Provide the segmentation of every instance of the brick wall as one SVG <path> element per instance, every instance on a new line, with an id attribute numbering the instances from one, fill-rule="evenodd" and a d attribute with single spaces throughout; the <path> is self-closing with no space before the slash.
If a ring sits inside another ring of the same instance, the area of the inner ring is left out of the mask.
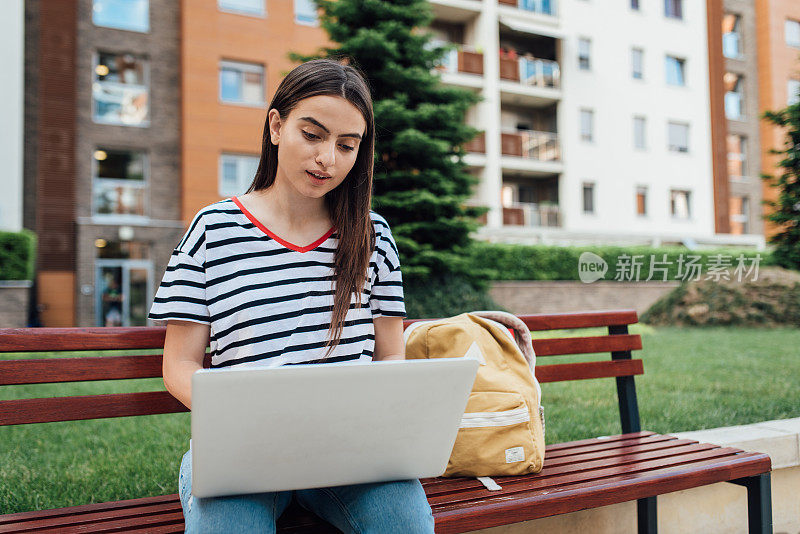
<path id="1" fill-rule="evenodd" d="M 658 299 L 679 285 L 678 281 L 658 282 L 623 282 L 599 281 L 589 284 L 578 281 L 499 281 L 492 284 L 490 290 L 491 297 L 514 314 L 527 314 L 606 310 L 615 309 L 635 309 L 640 315 L 645 311 Z"/>

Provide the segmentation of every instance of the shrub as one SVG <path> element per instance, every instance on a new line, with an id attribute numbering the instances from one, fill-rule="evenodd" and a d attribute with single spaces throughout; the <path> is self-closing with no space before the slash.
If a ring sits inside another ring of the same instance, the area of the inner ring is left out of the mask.
<path id="1" fill-rule="evenodd" d="M 413 319 L 447 317 L 478 310 L 508 310 L 494 301 L 484 289 L 477 288 L 464 279 L 453 277 L 438 277 L 435 281 L 422 283 L 404 283 L 404 297 L 407 316 Z"/>
<path id="2" fill-rule="evenodd" d="M 734 249 L 714 249 L 690 250 L 684 247 L 606 246 L 560 246 L 501 244 L 482 242 L 477 242 L 473 248 L 472 261 L 475 267 L 494 271 L 493 280 L 579 280 L 578 266 L 580 255 L 584 252 L 591 252 L 601 257 L 608 265 L 608 270 L 603 279 L 612 282 L 617 276 L 617 269 L 622 255 L 642 255 L 639 281 L 645 281 L 649 274 L 651 259 L 657 262 L 663 261 L 666 254 L 667 280 L 678 280 L 678 259 L 682 253 L 685 262 L 691 256 L 699 256 L 698 263 L 702 266 L 704 275 L 713 255 L 730 255 L 731 272 L 736 265 L 739 254 L 743 254 L 749 266 L 752 259 L 760 255 L 759 266 L 775 265 L 771 252 Z M 660 273 L 655 272 L 652 280 L 662 280 Z M 621 281 L 636 280 L 636 276 L 627 278 Z"/>
<path id="3" fill-rule="evenodd" d="M 23 230 L 19 232 L 10 232 L 0 231 L 0 280 L 32 280 L 34 275 L 36 240 L 35 234 L 27 230 Z"/>

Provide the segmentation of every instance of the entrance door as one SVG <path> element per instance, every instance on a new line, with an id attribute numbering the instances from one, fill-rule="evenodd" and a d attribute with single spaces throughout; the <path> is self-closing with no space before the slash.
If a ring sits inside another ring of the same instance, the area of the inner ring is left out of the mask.
<path id="1" fill-rule="evenodd" d="M 102 259 L 96 259 L 96 324 L 100 326 L 146 326 L 149 301 L 148 297 L 151 293 L 152 279 L 152 263 L 146 260 Z"/>

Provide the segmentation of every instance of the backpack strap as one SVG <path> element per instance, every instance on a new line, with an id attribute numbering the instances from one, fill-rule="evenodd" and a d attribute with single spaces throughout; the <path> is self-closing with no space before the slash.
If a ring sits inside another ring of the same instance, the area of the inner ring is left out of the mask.
<path id="1" fill-rule="evenodd" d="M 541 400 L 541 387 L 535 377 L 535 364 L 536 356 L 532 344 L 532 338 L 529 329 L 525 323 L 516 316 L 508 312 L 491 310 L 468 312 L 471 314 L 498 323 L 502 326 L 505 332 L 508 328 L 512 328 L 514 332 L 514 338 L 518 347 L 527 361 L 529 365 L 534 382 L 539 393 L 539 397 Z"/>

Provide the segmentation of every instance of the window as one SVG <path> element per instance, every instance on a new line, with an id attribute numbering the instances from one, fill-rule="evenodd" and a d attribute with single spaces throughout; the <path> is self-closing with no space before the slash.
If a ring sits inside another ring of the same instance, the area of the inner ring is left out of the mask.
<path id="1" fill-rule="evenodd" d="M 318 21 L 317 12 L 317 8 L 313 0 L 294 0 L 295 20 L 296 23 L 310 25 L 317 25 Z"/>
<path id="2" fill-rule="evenodd" d="M 250 186 L 255 176 L 260 160 L 259 156 L 240 155 L 230 154 L 222 154 L 220 158 L 219 183 L 219 194 L 223 197 L 229 197 L 235 195 L 243 194 Z"/>
<path id="3" fill-rule="evenodd" d="M 141 126 L 146 126 L 149 122 L 149 105 L 148 101 L 149 65 L 143 58 L 129 54 L 121 54 L 98 52 L 95 57 L 94 82 L 92 86 L 93 120 L 102 123 Z"/>
<path id="4" fill-rule="evenodd" d="M 787 106 L 790 106 L 800 102 L 800 80 L 794 80 L 790 79 L 787 83 Z"/>
<path id="5" fill-rule="evenodd" d="M 592 110 L 582 109 L 580 112 L 580 135 L 582 141 L 593 142 L 593 116 L 594 114 Z"/>
<path id="6" fill-rule="evenodd" d="M 669 18 L 682 19 L 682 0 L 664 0 L 665 16 Z"/>
<path id="7" fill-rule="evenodd" d="M 640 9 L 639 0 L 630 0 L 630 8 L 637 11 Z"/>
<path id="8" fill-rule="evenodd" d="M 632 77 L 635 79 L 643 79 L 643 55 L 644 51 L 640 48 L 631 48 L 631 55 Z"/>
<path id="9" fill-rule="evenodd" d="M 723 53 L 726 58 L 740 58 L 742 55 L 741 28 L 741 16 L 734 14 L 728 13 L 723 16 L 722 23 Z"/>
<path id="10" fill-rule="evenodd" d="M 246 15 L 261 16 L 266 15 L 265 4 L 265 0 L 217 0 L 218 9 L 225 11 Z"/>
<path id="11" fill-rule="evenodd" d="M 788 19 L 785 22 L 785 40 L 787 45 L 796 48 L 800 48 L 800 21 L 796 20 Z"/>
<path id="12" fill-rule="evenodd" d="M 587 214 L 591 214 L 595 213 L 594 198 L 594 183 L 583 183 L 583 212 Z"/>
<path id="13" fill-rule="evenodd" d="M 741 120 L 743 117 L 743 77 L 734 73 L 726 72 L 723 78 L 725 89 L 724 105 L 726 118 L 734 120 Z"/>
<path id="14" fill-rule="evenodd" d="M 688 145 L 689 125 L 685 123 L 669 122 L 668 125 L 668 148 L 670 151 L 683 152 L 688 152 Z"/>
<path id="15" fill-rule="evenodd" d="M 745 234 L 749 233 L 749 198 L 746 196 L 734 196 L 730 198 L 730 218 L 731 234 Z"/>
<path id="16" fill-rule="evenodd" d="M 647 215 L 647 186 L 639 186 L 636 190 L 636 205 L 637 215 L 643 216 Z"/>
<path id="17" fill-rule="evenodd" d="M 237 103 L 253 105 L 263 105 L 265 98 L 264 69 L 263 65 L 225 61 L 221 61 L 220 66 L 220 100 L 229 103 Z"/>
<path id="18" fill-rule="evenodd" d="M 735 180 L 741 180 L 747 176 L 746 141 L 744 136 L 736 134 L 729 134 L 727 137 L 727 151 L 728 173 L 730 179 Z"/>
<path id="19" fill-rule="evenodd" d="M 665 63 L 666 67 L 666 81 L 668 85 L 685 86 L 685 59 L 667 55 Z"/>
<path id="20" fill-rule="evenodd" d="M 93 153 L 92 211 L 94 215 L 137 216 L 146 216 L 145 204 L 147 157 L 142 151 L 111 149 L 99 146 Z"/>
<path id="21" fill-rule="evenodd" d="M 93 0 L 92 11 L 92 21 L 96 26 L 100 26 L 125 30 L 141 32 L 149 32 L 149 0 Z"/>
<path id="22" fill-rule="evenodd" d="M 645 117 L 638 116 L 633 118 L 633 126 L 634 148 L 637 149 L 646 149 L 646 141 L 645 137 L 646 127 L 646 121 Z"/>
<path id="23" fill-rule="evenodd" d="M 687 219 L 691 216 L 690 205 L 690 191 L 686 190 L 670 190 L 670 198 L 671 214 L 673 218 L 680 219 Z"/>
<path id="24" fill-rule="evenodd" d="M 578 44 L 578 57 L 579 69 L 584 70 L 590 70 L 590 66 L 591 40 L 586 38 L 580 38 Z"/>

